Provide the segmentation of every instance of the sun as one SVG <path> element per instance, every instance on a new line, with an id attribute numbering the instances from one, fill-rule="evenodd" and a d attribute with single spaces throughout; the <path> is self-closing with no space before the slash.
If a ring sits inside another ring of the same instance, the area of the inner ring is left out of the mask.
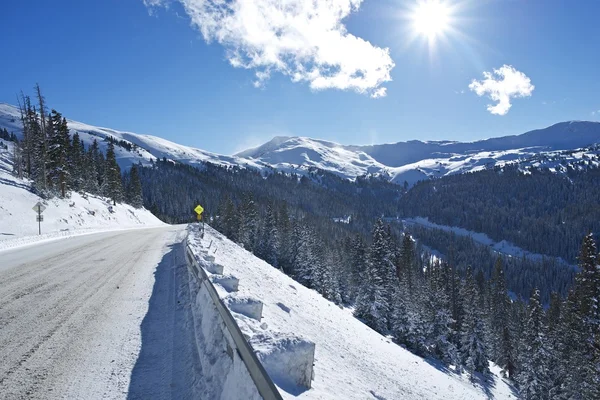
<path id="1" fill-rule="evenodd" d="M 451 9 L 447 4 L 440 0 L 424 0 L 419 2 L 417 6 L 414 10 L 411 17 L 414 31 L 416 34 L 424 36 L 430 40 L 433 40 L 437 37 L 445 34 L 450 29 L 451 23 Z"/>

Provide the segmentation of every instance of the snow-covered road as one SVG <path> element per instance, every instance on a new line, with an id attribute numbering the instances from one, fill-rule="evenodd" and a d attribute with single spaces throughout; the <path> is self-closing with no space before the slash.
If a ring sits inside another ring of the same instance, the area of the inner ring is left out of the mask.
<path id="1" fill-rule="evenodd" d="M 157 399 L 190 397 L 194 380 L 200 375 L 191 329 L 189 310 L 182 305 L 188 303 L 188 285 L 182 241 L 185 236 L 185 227 L 167 227 L 103 233 L 76 237 L 0 252 L 0 399 L 47 399 L 150 398 Z"/>

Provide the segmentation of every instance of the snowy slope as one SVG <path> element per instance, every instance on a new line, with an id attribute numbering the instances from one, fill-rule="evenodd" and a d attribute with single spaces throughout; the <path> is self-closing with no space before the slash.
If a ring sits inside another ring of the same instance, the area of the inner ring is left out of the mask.
<path id="1" fill-rule="evenodd" d="M 332 142 L 300 137 L 276 137 L 272 140 L 257 148 L 235 154 L 240 157 L 255 159 L 270 165 L 279 170 L 301 173 L 309 168 L 316 168 L 335 173 L 343 177 L 352 178 L 362 175 L 378 173 L 386 169 L 386 166 L 378 162 L 364 152 L 351 150 L 345 146 Z"/>
<path id="2" fill-rule="evenodd" d="M 215 257 L 215 263 L 224 266 L 224 273 L 239 278 L 239 291 L 230 293 L 223 287 L 216 285 L 222 297 L 230 304 L 241 298 L 256 298 L 264 303 L 261 322 L 234 312 L 238 323 L 259 356 L 273 351 L 273 345 L 280 337 L 299 336 L 316 343 L 313 388 L 304 391 L 298 388 L 282 387 L 277 378 L 280 372 L 267 367 L 267 371 L 278 385 L 284 398 L 294 399 L 480 399 L 492 397 L 496 399 L 516 398 L 515 394 L 504 380 L 497 375 L 498 369 L 492 366 L 494 373 L 493 382 L 489 382 L 483 387 L 481 381 L 473 383 L 465 376 L 461 376 L 444 369 L 433 362 L 428 362 L 412 354 L 369 328 L 353 317 L 350 310 L 340 308 L 315 292 L 304 287 L 271 266 L 230 241 L 208 226 L 202 240 L 198 235 L 190 236 L 190 243 L 198 254 L 210 246 L 209 254 Z M 213 282 L 218 282 L 218 276 L 212 275 Z"/>
<path id="3" fill-rule="evenodd" d="M 89 195 L 84 196 L 78 193 L 72 193 L 70 199 L 59 199 L 43 200 L 30 191 L 30 182 L 26 180 L 20 180 L 12 175 L 12 144 L 8 143 L 9 150 L 0 149 L 0 250 L 44 239 L 69 236 L 79 233 L 152 226 L 165 225 L 146 209 L 137 209 L 125 204 L 119 204 L 111 207 L 111 203 L 106 199 Z M 38 225 L 33 207 L 39 200 L 45 205 L 46 209 L 43 214 L 44 218 L 42 225 L 42 237 L 38 236 Z"/>
<path id="4" fill-rule="evenodd" d="M 96 139 L 101 149 L 105 153 L 108 142 L 104 139 L 111 137 L 138 146 L 131 151 L 119 146 L 115 146 L 116 157 L 121 168 L 128 168 L 133 164 L 140 162 L 145 165 L 149 164 L 151 159 L 165 158 L 191 164 L 199 164 L 205 162 L 227 166 L 233 165 L 248 166 L 259 168 L 265 167 L 259 162 L 242 159 L 238 157 L 220 155 L 194 148 L 177 144 L 159 137 L 115 130 L 108 128 L 98 127 L 67 119 L 71 134 L 78 133 L 87 147 Z M 22 125 L 20 121 L 20 114 L 18 108 L 9 104 L 0 103 L 0 128 L 5 128 L 10 132 L 14 132 L 20 137 L 22 133 Z"/>

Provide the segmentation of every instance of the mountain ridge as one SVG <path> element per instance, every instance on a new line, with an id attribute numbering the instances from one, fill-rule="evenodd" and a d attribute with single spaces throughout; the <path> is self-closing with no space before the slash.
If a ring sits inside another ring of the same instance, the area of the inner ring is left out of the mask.
<path id="1" fill-rule="evenodd" d="M 219 165 L 249 167 L 265 172 L 276 171 L 305 175 L 315 168 L 323 170 L 351 180 L 361 176 L 378 176 L 395 183 L 411 185 L 421 180 L 459 173 L 471 172 L 495 166 L 499 166 L 530 159 L 539 154 L 567 150 L 574 150 L 600 142 L 600 122 L 586 121 L 570 121 L 560 122 L 544 128 L 532 130 L 519 135 L 512 135 L 467 142 L 447 140 L 437 141 L 412 140 L 401 142 L 371 145 L 345 145 L 330 141 L 299 136 L 277 136 L 262 145 L 230 155 L 223 155 L 188 146 L 181 145 L 160 137 L 94 126 L 68 119 L 71 134 L 77 132 L 86 145 L 90 145 L 96 138 L 104 151 L 109 137 L 131 143 L 135 149 L 117 148 L 117 160 L 123 169 L 137 163 L 147 165 L 157 158 L 165 158 L 192 165 L 199 166 L 207 162 Z M 0 127 L 21 135 L 18 107 L 0 102 Z"/>

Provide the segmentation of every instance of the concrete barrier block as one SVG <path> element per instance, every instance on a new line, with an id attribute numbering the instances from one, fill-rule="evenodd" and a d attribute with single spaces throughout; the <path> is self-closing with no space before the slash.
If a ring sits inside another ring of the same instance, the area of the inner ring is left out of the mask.
<path id="1" fill-rule="evenodd" d="M 260 321 L 262 317 L 263 304 L 260 300 L 249 297 L 227 297 L 225 300 L 227 305 L 231 311 L 244 315 L 249 318 L 256 319 L 254 320 Z"/>
<path id="2" fill-rule="evenodd" d="M 250 343 L 255 350 L 258 357 L 261 362 L 270 376 L 277 385 L 290 393 L 298 393 L 310 388 L 313 377 L 313 368 L 316 345 L 308 339 L 292 335 L 279 333 L 270 333 L 266 332 L 257 334 L 250 339 Z"/>
<path id="3" fill-rule="evenodd" d="M 219 264 L 212 263 L 208 263 L 205 267 L 207 271 L 208 271 L 212 274 L 222 275 L 224 271 L 224 266 Z"/>
<path id="4" fill-rule="evenodd" d="M 218 284 L 222 286 L 226 291 L 231 292 L 237 292 L 238 290 L 239 283 L 239 279 L 231 275 L 226 275 L 228 276 L 215 276 L 211 277 L 211 281 L 215 284 Z"/>

